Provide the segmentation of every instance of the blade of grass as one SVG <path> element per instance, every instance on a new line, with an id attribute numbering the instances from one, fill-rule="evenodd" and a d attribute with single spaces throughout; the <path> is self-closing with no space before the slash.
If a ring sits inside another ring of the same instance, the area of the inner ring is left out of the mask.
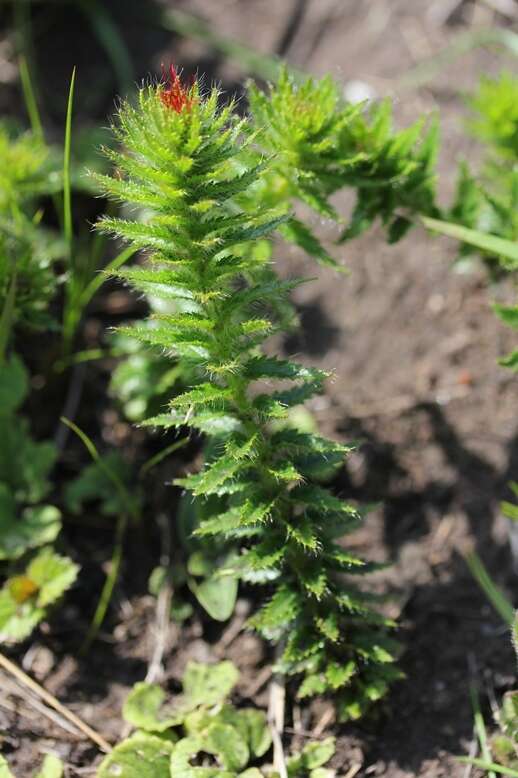
<path id="1" fill-rule="evenodd" d="M 135 519 L 137 518 L 137 513 L 134 502 L 124 484 L 119 477 L 105 462 L 101 457 L 95 445 L 89 436 L 71 420 L 62 416 L 60 420 L 77 435 L 87 450 L 93 460 L 100 468 L 113 484 L 126 508 L 127 513 Z"/>
<path id="2" fill-rule="evenodd" d="M 95 612 L 80 650 L 80 654 L 84 655 L 95 639 L 104 621 L 120 571 L 123 554 L 124 541 L 128 524 L 128 515 L 134 519 L 138 518 L 134 504 L 128 491 L 116 473 L 104 462 L 91 438 L 73 422 L 61 416 L 61 421 L 71 429 L 80 439 L 90 455 L 112 482 L 126 507 L 126 511 L 119 516 L 116 527 L 116 533 L 114 547 L 110 563 L 110 568 L 105 580 Z"/>
<path id="3" fill-rule="evenodd" d="M 143 477 L 145 475 L 155 466 L 166 457 L 187 444 L 190 438 L 186 437 L 180 440 L 175 442 L 168 446 L 146 461 L 141 467 L 139 473 L 139 477 Z"/>
<path id="4" fill-rule="evenodd" d="M 19 71 L 25 105 L 33 133 L 42 142 L 44 142 L 44 135 L 43 128 L 35 94 L 26 58 L 23 55 L 19 57 Z"/>
<path id="5" fill-rule="evenodd" d="M 117 519 L 115 542 L 110 564 L 110 568 L 105 580 L 98 603 L 84 640 L 79 650 L 81 656 L 86 653 L 97 636 L 106 616 L 113 594 L 115 586 L 119 576 L 123 554 L 125 536 L 128 524 L 127 515 L 123 514 Z"/>
<path id="6" fill-rule="evenodd" d="M 470 699 L 473 711 L 475 729 L 479 742 L 481 752 L 483 759 L 486 763 L 491 763 L 492 757 L 488 742 L 484 719 L 481 713 L 479 696 L 476 688 L 474 684 L 470 684 Z M 488 774 L 488 778 L 496 778 L 495 772 L 491 771 Z"/>
<path id="7" fill-rule="evenodd" d="M 82 292 L 79 298 L 79 304 L 82 308 L 86 307 L 94 295 L 107 279 L 111 273 L 123 265 L 137 250 L 133 247 L 128 247 L 121 252 L 102 269 L 98 271 Z"/>
<path id="8" fill-rule="evenodd" d="M 71 185 L 70 168 L 71 152 L 72 119 L 74 92 L 75 84 L 76 68 L 74 67 L 72 73 L 69 90 L 67 106 L 64 147 L 63 170 L 63 224 L 64 236 L 69 248 L 69 258 L 72 267 L 73 264 L 72 254 L 73 234 L 72 218 Z"/>
<path id="9" fill-rule="evenodd" d="M 502 591 L 499 589 L 491 578 L 480 557 L 476 553 L 472 553 L 465 557 L 471 573 L 499 615 L 506 624 L 512 626 L 515 620 L 515 612 L 512 605 Z"/>
<path id="10" fill-rule="evenodd" d="M 54 372 L 61 373 L 63 372 L 73 365 L 77 365 L 82 363 L 96 361 L 105 358 L 115 356 L 114 351 L 109 349 L 95 348 L 79 351 L 65 358 L 60 359 L 55 362 L 53 366 Z"/>
<path id="11" fill-rule="evenodd" d="M 495 236 L 490 234 L 467 228 L 457 224 L 422 216 L 421 220 L 425 227 L 431 230 L 453 238 L 461 242 L 469 244 L 477 248 L 511 260 L 518 267 L 518 243 Z"/>
<path id="12" fill-rule="evenodd" d="M 458 761 L 464 764 L 470 764 L 483 770 L 489 771 L 493 771 L 493 773 L 498 773 L 502 775 L 510 776 L 510 778 L 518 778 L 518 771 L 503 766 L 495 763 L 485 761 L 485 760 L 476 758 L 462 757 Z"/>

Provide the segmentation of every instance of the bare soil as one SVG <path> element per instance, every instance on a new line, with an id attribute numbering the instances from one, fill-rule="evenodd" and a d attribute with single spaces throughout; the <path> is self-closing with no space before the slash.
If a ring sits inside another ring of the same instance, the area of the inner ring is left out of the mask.
<path id="1" fill-rule="evenodd" d="M 362 240 L 333 250 L 351 272 L 345 279 L 316 268 L 295 250 L 282 249 L 281 273 L 318 276 L 296 294 L 302 329 L 283 340 L 284 352 L 333 371 L 325 397 L 316 399 L 311 407 L 324 433 L 359 444 L 334 486 L 342 496 L 378 505 L 351 542 L 369 556 L 393 562 L 372 584 L 393 596 L 389 607 L 400 619 L 401 663 L 406 675 L 372 718 L 355 725 L 325 727 L 339 738 L 335 766 L 341 776 L 359 764 L 356 776 L 460 778 L 467 773 L 456 757 L 467 754 L 474 739 L 469 684 L 478 683 L 489 723 L 488 690 L 498 698 L 515 683 L 515 662 L 506 631 L 471 577 L 464 556 L 475 548 L 498 583 L 511 594 L 515 587 L 515 569 L 499 504 L 518 468 L 516 388 L 512 375 L 495 363 L 512 346 L 510 335 L 489 309 L 490 300 L 510 300 L 512 290 L 505 280 L 491 285 L 483 268 L 453 269 L 453 246 L 416 228 L 401 243 L 387 248 L 379 227 Z M 293 65 L 320 75 L 329 72 L 342 82 L 363 81 L 376 96 L 395 94 L 397 124 L 404 125 L 424 112 L 440 111 L 443 142 L 439 168 L 443 203 L 452 195 L 456 160 L 463 156 L 475 162 L 481 152 L 463 133 L 464 110 L 460 92 L 473 86 L 481 76 L 513 65 L 503 53 L 477 48 L 445 66 L 419 86 L 410 83 L 421 63 L 466 32 L 488 24 L 506 26 L 512 23 L 483 3 L 412 0 L 363 0 L 359 3 L 330 0 L 219 0 L 188 0 L 175 4 L 208 20 L 214 33 L 231 36 L 261 51 L 278 53 Z M 66 530 L 67 549 L 83 566 L 81 585 L 31 643 L 9 653 L 72 710 L 114 742 L 121 734 L 120 704 L 131 685 L 145 676 L 153 645 L 156 601 L 145 593 L 147 578 L 160 552 L 158 533 L 147 520 L 129 533 L 121 582 L 102 634 L 84 657 L 77 654 L 100 589 L 114 534 L 101 517 L 90 516 L 94 529 L 70 524 Z M 80 123 L 103 119 L 111 109 L 114 89 L 104 55 L 76 11 L 57 3 L 34 9 L 34 25 L 41 91 L 46 98 L 46 117 L 56 136 L 71 66 L 79 63 Z M 0 701 L 0 743 L 17 776 L 29 775 L 47 747 L 58 751 L 67 761 L 70 776 L 84 775 L 97 758 L 97 749 L 41 714 L 24 692 L 3 674 Z M 217 628 L 198 614 L 181 630 L 172 626 L 164 680 L 174 686 L 188 659 L 232 658 L 242 671 L 239 695 L 266 704 L 267 676 L 259 689 L 256 680 L 272 658 L 257 637 L 238 630 L 248 603 L 244 599 L 231 623 Z M 108 4 L 128 43 L 139 75 L 158 70 L 160 60 L 172 60 L 233 85 L 243 80 L 240 68 L 199 42 L 181 40 L 141 21 L 158 7 L 149 1 Z M 114 444 L 125 447 L 140 462 L 155 445 L 122 421 L 104 396 L 109 364 L 100 363 L 89 370 L 76 420 L 105 448 Z M 95 345 L 106 326 L 130 314 L 133 303 L 115 288 L 108 288 L 85 324 L 85 342 Z M 325 704 L 288 711 L 287 745 L 293 730 L 311 731 L 328 714 Z M 146 511 L 165 511 L 174 522 L 174 491 L 156 486 Z M 79 444 L 69 439 L 60 469 L 63 478 L 85 460 Z M 12 81 L 0 85 L 0 106 L 15 116 L 23 112 Z M 47 409 L 42 431 L 52 429 L 64 399 L 65 388 L 58 386 Z M 178 456 L 162 466 L 153 484 L 169 482 L 185 461 Z M 316 226 L 330 242 L 335 236 L 326 223 Z"/>

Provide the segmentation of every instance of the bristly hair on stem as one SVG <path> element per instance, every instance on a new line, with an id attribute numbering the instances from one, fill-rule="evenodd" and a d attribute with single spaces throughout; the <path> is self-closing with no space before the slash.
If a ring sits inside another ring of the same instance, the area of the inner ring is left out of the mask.
<path id="1" fill-rule="evenodd" d="M 335 496 L 319 483 L 319 475 L 329 462 L 345 457 L 350 448 L 289 426 L 288 411 L 321 391 L 325 373 L 266 353 L 263 344 L 279 326 L 267 313 L 277 308 L 301 280 L 281 281 L 272 273 L 265 275 L 269 257 L 246 249 L 287 222 L 289 215 L 258 198 L 256 208 L 239 206 L 246 192 L 248 203 L 268 171 L 269 159 L 251 160 L 248 147 L 253 137 L 245 120 L 236 115 L 233 101 L 221 108 L 216 87 L 203 96 L 196 81 L 188 92 L 189 103 L 171 97 L 173 108 L 163 99 L 164 85 L 142 87 L 135 106 L 124 102 L 113 130 L 123 149 L 105 151 L 118 169 L 116 177 L 96 176 L 106 194 L 122 202 L 145 206 L 146 222 L 104 216 L 97 227 L 148 251 L 145 264 L 119 270 L 117 275 L 138 290 L 168 301 L 167 311 L 154 315 L 152 327 L 136 326 L 128 329 L 133 336 L 189 363 L 197 382 L 172 399 L 166 412 L 145 422 L 150 426 L 194 429 L 211 440 L 211 455 L 200 472 L 175 481 L 177 485 L 210 507 L 196 531 L 202 538 L 231 540 L 239 552 L 220 573 L 262 586 L 262 603 L 249 623 L 267 639 L 284 647 L 276 670 L 300 678 L 299 697 L 330 692 L 335 698 L 340 719 L 356 718 L 385 692 L 389 683 L 400 675 L 394 667 L 394 643 L 385 632 L 393 625 L 373 608 L 374 598 L 352 582 L 355 578 L 376 568 L 342 546 L 340 538 L 358 526 L 362 518 L 358 510 Z M 174 69 L 172 90 L 183 90 Z"/>

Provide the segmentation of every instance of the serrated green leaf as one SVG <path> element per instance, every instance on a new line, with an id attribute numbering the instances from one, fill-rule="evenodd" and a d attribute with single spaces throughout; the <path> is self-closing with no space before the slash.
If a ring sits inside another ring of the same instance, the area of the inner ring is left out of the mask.
<path id="1" fill-rule="evenodd" d="M 243 503 L 228 510 L 209 519 L 204 520 L 196 530 L 195 534 L 201 537 L 209 535 L 228 534 L 232 536 L 234 530 L 239 530 L 248 527 L 255 526 L 268 520 L 275 502 L 265 502 L 245 499 Z"/>
<path id="2" fill-rule="evenodd" d="M 77 577 L 78 567 L 68 559 L 57 555 L 49 548 L 44 548 L 29 564 L 24 573 L 7 579 L 0 593 L 0 639 L 16 642 L 25 639 L 42 619 L 46 616 L 48 606 L 58 599 Z"/>
<path id="3" fill-rule="evenodd" d="M 291 218 L 286 224 L 281 226 L 280 231 L 284 238 L 301 248 L 309 255 L 317 260 L 321 265 L 330 267 L 339 272 L 347 272 L 347 270 L 336 261 L 324 248 L 319 241 L 306 224 L 295 218 Z"/>
<path id="4" fill-rule="evenodd" d="M 27 568 L 27 577 L 37 585 L 38 589 L 37 603 L 39 607 L 44 608 L 53 603 L 72 585 L 78 574 L 80 568 L 68 558 L 58 555 L 50 548 L 45 548 L 30 562 Z"/>
<path id="5" fill-rule="evenodd" d="M 172 408 L 187 408 L 190 406 L 218 404 L 224 402 L 231 398 L 231 392 L 229 388 L 225 388 L 212 384 L 207 383 L 200 385 L 189 391 L 184 392 L 176 397 L 172 402 Z"/>
<path id="6" fill-rule="evenodd" d="M 347 685 L 347 684 L 357 671 L 357 666 L 353 659 L 343 664 L 339 664 L 338 662 L 332 662 L 327 665 L 326 672 L 326 680 L 330 687 L 335 690 Z"/>
<path id="7" fill-rule="evenodd" d="M 287 527 L 287 536 L 292 540 L 303 548 L 309 551 L 316 552 L 320 546 L 320 542 L 314 531 L 315 529 L 314 525 L 307 515 L 303 515 L 297 519 L 296 523 L 290 523 Z"/>
<path id="8" fill-rule="evenodd" d="M 262 607 L 260 611 L 251 620 L 251 624 L 262 630 L 270 630 L 289 625 L 296 617 L 301 609 L 300 597 L 299 593 L 282 585 L 274 594 L 268 603 Z"/>
<path id="9" fill-rule="evenodd" d="M 45 610 L 36 606 L 33 599 L 19 603 L 13 596 L 10 589 L 13 579 L 8 579 L 0 592 L 0 640 L 17 642 L 25 639 L 45 616 Z"/>
<path id="10" fill-rule="evenodd" d="M 177 479 L 174 484 L 190 488 L 195 496 L 204 495 L 218 494 L 223 484 L 234 477 L 244 466 L 248 465 L 250 459 L 253 455 L 256 440 L 254 436 L 241 445 L 230 441 L 226 444 L 224 453 L 212 463 L 206 466 L 200 474 L 183 479 Z"/>

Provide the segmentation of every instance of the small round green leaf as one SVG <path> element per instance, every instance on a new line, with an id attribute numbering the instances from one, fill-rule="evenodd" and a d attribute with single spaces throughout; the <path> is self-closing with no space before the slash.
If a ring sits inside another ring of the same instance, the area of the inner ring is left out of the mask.
<path id="1" fill-rule="evenodd" d="M 135 685 L 128 696 L 123 706 L 123 716 L 126 721 L 136 727 L 148 732 L 162 732 L 182 723 L 185 715 L 180 709 L 175 710 L 170 706 L 163 706 L 167 695 L 158 685 L 142 682 Z"/>
<path id="2" fill-rule="evenodd" d="M 97 773 L 97 778 L 171 778 L 170 761 L 174 748 L 173 744 L 158 737 L 146 734 L 138 733 L 116 746 L 113 750 L 102 762 Z"/>
<path id="3" fill-rule="evenodd" d="M 192 710 L 199 705 L 209 707 L 223 702 L 233 689 L 239 677 L 239 672 L 232 662 L 224 661 L 211 665 L 207 665 L 193 662 L 189 662 L 184 675 L 183 684 L 185 697 L 190 701 Z"/>
<path id="4" fill-rule="evenodd" d="M 203 737 L 203 749 L 216 757 L 222 766 L 230 770 L 241 770 L 248 764 L 250 753 L 246 742 L 237 729 L 230 725 L 221 723 L 216 721 L 208 727 Z"/>

